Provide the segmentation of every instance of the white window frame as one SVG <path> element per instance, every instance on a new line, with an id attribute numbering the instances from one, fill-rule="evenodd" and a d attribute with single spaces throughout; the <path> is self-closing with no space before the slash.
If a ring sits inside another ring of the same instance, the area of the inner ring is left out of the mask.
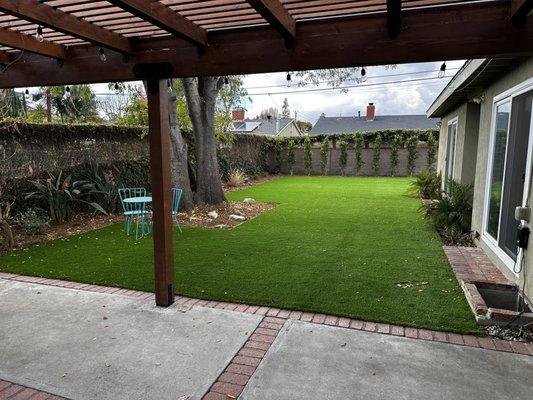
<path id="1" fill-rule="evenodd" d="M 451 160 L 451 174 L 450 179 L 455 179 L 455 167 L 457 148 L 458 123 L 459 118 L 456 116 L 447 121 L 446 139 L 446 146 L 445 155 L 446 163 L 444 167 L 444 175 L 445 179 L 443 180 L 442 185 L 443 191 L 446 185 L 445 181 L 448 175 L 448 169 L 450 166 L 450 161 L 448 158 L 450 149 L 448 147 L 450 130 L 450 126 L 455 124 L 455 137 L 453 143 L 453 160 Z"/>
<path id="2" fill-rule="evenodd" d="M 515 262 L 498 244 L 498 237 L 494 238 L 487 232 L 488 224 L 488 220 L 490 196 L 490 188 L 492 177 L 496 131 L 496 109 L 500 105 L 510 102 L 511 106 L 514 98 L 533 89 L 533 77 L 501 93 L 494 97 L 492 106 L 490 136 L 487 165 L 483 211 L 483 218 L 481 240 L 506 266 L 515 276 L 519 276 L 514 270 Z M 531 177 L 531 169 L 533 161 L 533 129 L 530 129 L 527 158 L 526 163 L 526 176 L 524 188 L 522 204 L 525 205 L 528 200 Z M 509 137 L 509 132 L 512 115 L 512 106 L 508 126 L 508 132 L 503 174 L 504 178 L 502 189 L 502 197 L 504 192 L 506 170 L 507 164 L 507 152 Z M 501 214 L 502 210 L 500 209 L 499 221 L 501 221 Z M 533 126 L 533 113 L 530 127 Z M 521 262 L 518 258 L 516 262 Z"/>

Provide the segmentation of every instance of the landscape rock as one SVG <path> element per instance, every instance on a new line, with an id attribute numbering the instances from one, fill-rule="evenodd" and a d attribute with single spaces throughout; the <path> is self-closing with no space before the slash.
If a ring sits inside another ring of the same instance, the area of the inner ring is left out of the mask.
<path id="1" fill-rule="evenodd" d="M 242 201 L 247 204 L 251 204 L 256 202 L 255 199 L 251 198 L 246 198 Z"/>
<path id="2" fill-rule="evenodd" d="M 212 219 L 217 219 L 218 217 L 219 216 L 217 211 L 210 211 L 208 214 L 208 216 Z"/>
<path id="3" fill-rule="evenodd" d="M 232 214 L 228 217 L 231 219 L 238 221 L 245 221 L 246 219 L 247 218 L 241 215 Z"/>

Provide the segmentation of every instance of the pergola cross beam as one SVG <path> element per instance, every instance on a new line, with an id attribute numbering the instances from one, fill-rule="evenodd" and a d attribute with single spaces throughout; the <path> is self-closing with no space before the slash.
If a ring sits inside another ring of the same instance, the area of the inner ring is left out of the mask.
<path id="1" fill-rule="evenodd" d="M 108 0 L 109 2 L 138 17 L 166 31 L 175 36 L 189 41 L 197 45 L 204 46 L 208 45 L 207 33 L 206 31 L 178 13 L 156 0 Z"/>
<path id="2" fill-rule="evenodd" d="M 512 0 L 511 4 L 510 13 L 511 19 L 514 27 L 523 27 L 526 23 L 527 16 L 530 14 L 533 9 L 533 0 Z"/>
<path id="3" fill-rule="evenodd" d="M 282 35 L 285 40 L 286 47 L 290 48 L 293 44 L 296 36 L 296 22 L 287 10 L 279 0 L 247 0 L 250 5 L 271 25 Z"/>
<path id="4" fill-rule="evenodd" d="M 100 27 L 89 22 L 42 3 L 36 0 L 2 0 L 0 3 L 0 11 L 43 26 L 50 28 L 54 30 L 95 44 L 99 46 L 127 54 L 132 53 L 132 47 L 130 41 L 126 38 L 111 31 Z"/>
<path id="5" fill-rule="evenodd" d="M 401 25 L 401 0 L 387 0 L 387 21 L 388 37 L 392 39 L 396 38 L 399 36 Z"/>
<path id="6" fill-rule="evenodd" d="M 46 41 L 42 41 L 42 42 L 31 36 L 8 29 L 0 28 L 0 44 L 13 48 L 57 59 L 66 59 L 67 56 L 65 48 L 61 45 Z"/>

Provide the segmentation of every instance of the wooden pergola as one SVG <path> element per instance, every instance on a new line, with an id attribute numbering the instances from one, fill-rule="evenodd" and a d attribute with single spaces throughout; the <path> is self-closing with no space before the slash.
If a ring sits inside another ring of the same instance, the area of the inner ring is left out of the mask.
<path id="1" fill-rule="evenodd" d="M 170 136 L 166 79 L 193 76 L 209 76 L 361 66 L 473 58 L 517 57 L 533 55 L 533 0 L 230 0 L 42 0 L 0 0 L 0 88 L 143 80 L 147 82 L 154 223 L 154 244 L 156 303 L 164 307 L 173 303 L 173 259 L 169 154 Z"/>

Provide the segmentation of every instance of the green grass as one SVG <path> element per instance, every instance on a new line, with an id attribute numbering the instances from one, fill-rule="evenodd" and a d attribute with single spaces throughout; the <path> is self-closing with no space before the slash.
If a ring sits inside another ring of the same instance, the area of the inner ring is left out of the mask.
<path id="1" fill-rule="evenodd" d="M 230 194 L 230 200 L 241 200 L 246 197 L 278 203 L 278 207 L 231 230 L 217 230 L 185 228 L 183 234 L 175 236 L 175 261 L 176 293 L 188 296 L 334 314 L 381 322 L 461 332 L 477 332 L 476 324 L 443 252 L 441 240 L 418 211 L 420 200 L 404 195 L 410 180 L 391 178 L 286 177 Z M 123 235 L 123 225 L 119 224 L 82 235 L 51 241 L 28 250 L 15 252 L 0 257 L 0 271 L 48 277 L 149 291 L 153 291 L 152 238 L 136 241 Z"/>

